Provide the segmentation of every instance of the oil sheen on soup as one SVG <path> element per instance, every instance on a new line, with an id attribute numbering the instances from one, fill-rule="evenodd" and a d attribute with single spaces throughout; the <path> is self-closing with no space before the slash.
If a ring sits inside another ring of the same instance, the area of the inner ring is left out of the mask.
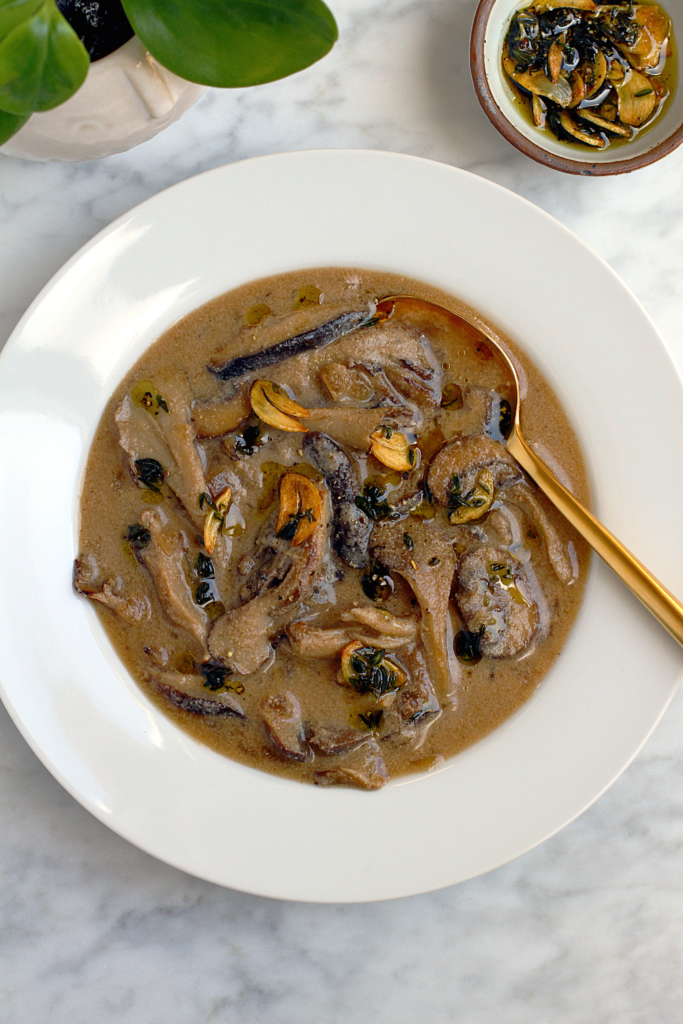
<path id="1" fill-rule="evenodd" d="M 474 327 L 415 302 L 381 303 L 388 296 L 407 293 L 467 312 L 455 299 L 400 275 L 328 267 L 263 279 L 229 292 L 183 318 L 152 345 L 123 380 L 103 413 L 88 459 L 82 492 L 75 588 L 92 601 L 119 656 L 149 698 L 195 739 L 244 764 L 304 782 L 378 789 L 395 775 L 432 769 L 496 728 L 528 699 L 563 648 L 581 601 L 589 560 L 589 550 L 505 451 L 514 389 L 505 366 Z M 525 434 L 580 498 L 588 499 L 585 471 L 576 438 L 551 388 L 524 354 L 511 347 L 525 391 Z"/>

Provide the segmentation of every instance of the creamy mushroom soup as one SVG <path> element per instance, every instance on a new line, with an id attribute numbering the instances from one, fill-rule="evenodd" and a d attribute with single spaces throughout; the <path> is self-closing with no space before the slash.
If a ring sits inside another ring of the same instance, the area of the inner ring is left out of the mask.
<path id="1" fill-rule="evenodd" d="M 223 295 L 182 319 L 149 348 L 112 395 L 92 443 L 83 484 L 75 588 L 94 602 L 105 630 L 129 671 L 151 700 L 194 738 L 244 764 L 306 782 L 376 789 L 393 776 L 433 768 L 493 730 L 527 700 L 562 649 L 580 605 L 589 561 L 589 550 L 505 451 L 513 393 L 509 373 L 476 329 L 411 301 L 385 302 L 386 296 L 409 294 L 465 310 L 456 300 L 414 280 L 376 272 L 328 267 L 259 280 Z M 535 366 L 511 345 L 525 391 L 525 434 L 580 498 L 587 501 L 586 475 L 576 438 L 554 394 Z"/>

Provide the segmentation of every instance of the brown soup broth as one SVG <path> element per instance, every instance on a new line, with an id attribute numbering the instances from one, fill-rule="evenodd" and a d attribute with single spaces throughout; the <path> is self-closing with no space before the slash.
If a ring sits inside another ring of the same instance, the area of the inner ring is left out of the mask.
<path id="1" fill-rule="evenodd" d="M 207 303 L 180 320 L 149 348 L 117 387 L 102 416 L 87 460 L 81 499 L 76 589 L 94 599 L 104 630 L 130 673 L 154 704 L 192 737 L 238 762 L 301 781 L 378 788 L 387 778 L 436 766 L 497 728 L 529 698 L 562 650 L 582 600 L 589 563 L 589 548 L 504 453 L 505 401 L 513 396 L 509 375 L 474 328 L 448 329 L 424 316 L 409 324 L 390 320 L 348 333 L 337 341 L 224 382 L 208 369 L 291 338 L 389 295 L 411 294 L 469 312 L 459 301 L 417 280 L 345 267 L 298 271 L 248 283 Z M 525 433 L 582 501 L 589 501 L 587 477 L 578 441 L 550 385 L 524 353 L 510 343 L 525 390 Z M 364 567 L 349 566 L 335 548 L 336 515 L 325 470 L 315 458 L 314 437 L 352 462 L 360 492 L 391 516 L 372 521 Z M 490 465 L 495 481 L 495 501 L 482 515 L 460 525 L 448 520 L 488 477 L 479 474 L 459 505 L 424 493 L 427 474 L 437 490 L 436 460 L 447 450 L 469 451 L 474 443 L 502 454 Z M 302 621 L 316 643 L 331 644 L 337 629 L 341 641 L 384 651 L 386 693 L 344 681 L 340 652 L 309 656 L 297 631 Z M 311 535 L 296 547 L 275 532 L 286 471 L 308 479 L 323 501 Z M 249 386 L 257 379 L 278 384 L 301 408 L 312 411 L 308 433 L 282 430 L 258 420 L 248 407 Z M 310 563 L 317 543 L 318 560 L 301 598 L 259 620 L 258 637 L 242 614 L 287 586 L 296 558 Z M 414 470 L 397 472 L 370 453 L 369 427 L 389 421 L 418 455 Z M 423 557 L 438 572 L 455 557 L 455 580 L 439 586 L 436 600 L 419 599 L 409 562 Z M 197 491 L 203 488 L 214 503 L 228 486 L 232 493 L 209 566 L 202 526 L 210 507 L 198 508 Z M 468 556 L 473 566 L 480 555 L 487 575 L 475 601 L 492 603 L 473 612 L 460 590 Z M 378 609 L 411 639 L 389 637 L 348 614 L 372 615 Z M 448 620 L 435 651 L 430 649 L 428 619 L 442 603 Z M 463 639 L 491 649 L 478 660 L 467 660 Z M 182 462 L 187 452 L 200 454 L 199 483 Z M 386 548 L 391 565 L 408 564 L 404 574 L 378 558 Z M 238 671 L 255 664 L 264 643 L 267 655 L 254 671 Z M 385 540 L 403 535 L 404 553 Z M 227 433 L 225 408 L 238 410 Z M 463 661 L 452 653 L 458 635 Z M 500 656 L 501 644 L 520 648 Z"/>

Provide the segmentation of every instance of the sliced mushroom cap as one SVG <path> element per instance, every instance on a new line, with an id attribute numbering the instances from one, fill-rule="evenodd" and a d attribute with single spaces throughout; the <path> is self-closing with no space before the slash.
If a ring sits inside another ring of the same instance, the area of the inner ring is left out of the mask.
<path id="1" fill-rule="evenodd" d="M 310 408 L 310 418 L 307 422 L 308 429 L 327 435 L 339 444 L 364 451 L 368 449 L 370 435 L 377 430 L 381 422 L 387 417 L 401 416 L 402 409 L 385 407 L 371 408 L 352 408 L 347 406 L 340 408 Z"/>
<path id="2" fill-rule="evenodd" d="M 345 363 L 331 362 L 321 368 L 320 376 L 332 399 L 339 404 L 368 401 L 374 394 L 374 387 L 370 375 L 362 369 L 348 367 Z"/>
<path id="3" fill-rule="evenodd" d="M 514 82 L 529 92 L 551 100 L 562 107 L 567 107 L 572 99 L 572 88 L 568 80 L 564 77 L 560 76 L 557 82 L 552 82 L 542 70 L 517 72 L 515 61 L 510 58 L 505 58 L 503 64 L 505 71 Z"/>
<path id="4" fill-rule="evenodd" d="M 226 692 L 211 698 L 207 697 L 207 692 L 204 688 L 204 677 L 196 675 L 184 675 L 179 673 L 167 672 L 150 676 L 149 680 L 169 701 L 174 706 L 197 715 L 214 717 L 225 716 L 243 719 L 246 717 L 241 705 L 231 694 Z"/>
<path id="5" fill-rule="evenodd" d="M 635 127 L 639 126 L 651 116 L 658 101 L 657 95 L 649 78 L 632 69 L 627 71 L 622 81 L 615 84 L 618 100 L 618 115 L 621 122 Z"/>
<path id="6" fill-rule="evenodd" d="M 606 57 L 601 50 L 598 50 L 592 62 L 593 63 L 583 62 L 579 67 L 579 71 L 585 82 L 585 98 L 591 98 L 596 94 L 603 84 L 608 73 L 609 67 Z"/>
<path id="7" fill-rule="evenodd" d="M 140 518 L 142 524 L 151 534 L 151 542 L 141 550 L 140 557 L 150 574 L 162 609 L 173 623 L 187 631 L 199 645 L 203 656 L 207 655 L 206 639 L 209 620 L 205 611 L 194 600 L 192 590 L 188 582 L 185 565 L 187 546 L 187 539 L 168 518 L 161 509 L 155 508 L 144 512 Z"/>
<path id="8" fill-rule="evenodd" d="M 484 436 L 476 436 L 456 439 L 441 449 L 432 462 L 428 476 L 428 485 L 432 494 L 437 501 L 445 506 L 449 505 L 454 484 L 454 477 L 458 478 L 461 494 L 466 495 L 475 487 L 477 476 L 485 468 L 491 472 L 496 490 L 497 489 L 522 479 L 521 470 L 502 444 Z"/>
<path id="9" fill-rule="evenodd" d="M 380 788 L 387 782 L 389 777 L 386 765 L 376 741 L 369 741 L 357 749 L 345 755 L 339 766 L 332 769 L 314 772 L 314 783 L 319 786 L 335 786 L 340 785 L 369 790 L 374 790 Z"/>
<path id="10" fill-rule="evenodd" d="M 556 84 L 559 80 L 563 61 L 563 51 L 556 39 L 552 43 L 548 52 L 547 62 L 552 82 Z"/>
<path id="11" fill-rule="evenodd" d="M 560 8 L 567 8 L 593 12 L 597 10 L 597 5 L 591 0 L 540 0 L 540 2 L 534 5 L 534 10 L 539 13 Z"/>
<path id="12" fill-rule="evenodd" d="M 243 385 L 238 389 L 234 395 L 225 401 L 218 404 L 204 405 L 196 405 L 192 407 L 191 414 L 197 436 L 201 438 L 218 437 L 237 429 L 248 419 L 252 411 L 249 396 L 249 388 Z"/>
<path id="13" fill-rule="evenodd" d="M 295 695 L 288 691 L 283 693 L 267 694 L 260 702 L 259 708 L 268 738 L 279 753 L 288 759 L 303 762 L 310 760 L 313 756 L 305 741 L 301 707 Z"/>
<path id="14" fill-rule="evenodd" d="M 362 568 L 367 562 L 368 541 L 372 530 L 372 522 L 355 504 L 354 498 L 361 493 L 361 486 L 356 464 L 336 442 L 320 432 L 312 431 L 305 436 L 302 447 L 315 466 L 323 473 L 330 492 L 333 509 L 333 548 L 344 562 L 354 568 Z"/>
<path id="15" fill-rule="evenodd" d="M 458 585 L 456 600 L 468 631 L 477 634 L 483 630 L 483 637 L 478 648 L 484 656 L 499 658 L 512 656 L 525 648 L 533 637 L 538 621 L 538 609 L 530 594 L 523 565 L 515 559 L 504 549 L 485 547 L 468 552 L 460 559 L 458 570 Z"/>
<path id="16" fill-rule="evenodd" d="M 120 594 L 118 583 L 110 579 L 104 579 L 100 584 L 90 579 L 87 571 L 83 571 L 83 559 L 77 559 L 75 563 L 74 580 L 74 590 L 111 609 L 127 622 L 136 623 L 149 620 L 152 615 L 152 607 L 149 598 L 144 594 Z"/>
<path id="17" fill-rule="evenodd" d="M 303 621 L 297 621 L 288 626 L 286 630 L 292 649 L 297 656 L 307 660 L 331 658 L 338 656 L 351 639 L 349 633 L 345 627 L 324 628 L 315 626 Z"/>
<path id="18" fill-rule="evenodd" d="M 156 416 L 152 415 L 128 395 L 117 405 L 115 419 L 119 434 L 119 443 L 129 457 L 132 474 L 139 478 L 135 468 L 138 463 L 146 459 L 154 460 L 162 467 L 164 480 L 184 506 L 198 529 L 202 529 L 204 516 L 199 507 L 199 495 L 208 489 L 200 456 L 195 444 L 194 428 L 190 421 L 189 405 L 183 386 L 177 381 L 168 381 L 164 389 L 168 410 Z"/>
<path id="19" fill-rule="evenodd" d="M 559 117 L 559 121 L 563 130 L 579 141 L 587 145 L 600 149 L 604 148 L 606 144 L 605 140 L 599 135 L 590 133 L 581 129 L 566 111 L 562 111 Z"/>
<path id="20" fill-rule="evenodd" d="M 229 611 L 216 620 L 210 632 L 208 646 L 212 655 L 220 659 L 234 671 L 245 676 L 256 671 L 272 654 L 271 638 L 298 614 L 301 602 L 312 590 L 325 553 L 329 518 L 329 503 L 325 494 L 318 528 L 298 547 L 288 546 L 286 559 L 281 562 L 281 573 L 270 588 L 263 590 L 255 597 L 240 607 Z"/>
<path id="21" fill-rule="evenodd" d="M 632 134 L 631 130 L 615 122 L 610 121 L 597 114 L 590 108 L 580 108 L 575 112 L 579 117 L 587 121 L 601 129 L 623 137 L 630 138 Z"/>
<path id="22" fill-rule="evenodd" d="M 329 726 L 328 727 L 317 725 L 308 730 L 308 744 L 318 754 L 327 757 L 345 754 L 369 742 L 367 734 L 349 727 Z"/>
<path id="23" fill-rule="evenodd" d="M 633 17 L 639 28 L 636 40 L 631 46 L 619 45 L 619 49 L 624 53 L 633 67 L 637 69 L 645 69 L 656 68 L 660 61 L 662 49 L 668 39 L 671 29 L 670 17 L 659 7 L 654 5 L 644 4 L 633 6 Z"/>
<path id="24" fill-rule="evenodd" d="M 452 632 L 449 611 L 450 591 L 455 570 L 455 557 L 450 537 L 435 524 L 416 521 L 406 529 L 406 523 L 400 522 L 382 525 L 374 531 L 372 541 L 372 556 L 389 569 L 398 572 L 410 585 L 421 608 L 420 636 L 430 669 L 430 674 L 437 688 L 442 701 L 452 699 L 459 672 L 450 655 L 452 644 Z M 410 535 L 412 546 L 406 546 L 405 533 Z"/>
<path id="25" fill-rule="evenodd" d="M 586 87 L 584 79 L 578 70 L 573 70 L 570 76 L 570 82 L 572 90 L 572 98 L 568 106 L 571 109 L 578 107 L 581 102 L 585 99 L 586 93 Z"/>

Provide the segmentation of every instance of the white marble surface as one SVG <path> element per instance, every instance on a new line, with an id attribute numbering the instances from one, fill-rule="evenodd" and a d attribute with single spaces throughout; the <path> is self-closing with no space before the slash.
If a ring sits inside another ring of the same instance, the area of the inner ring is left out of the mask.
<path id="1" fill-rule="evenodd" d="M 0 1020 L 9 1024 L 115 1024 L 301 1024 L 321 1020 L 336 1024 L 442 1024 L 676 1024 L 683 1016 L 683 697 L 679 696 L 638 759 L 610 791 L 576 823 L 511 865 L 450 890 L 393 903 L 340 907 L 280 903 L 226 891 L 184 875 L 141 853 L 89 816 L 46 772 L 0 708 Z M 577 232 L 621 275 L 644 304 L 683 370 L 683 188 L 683 149 L 650 168 L 617 179 L 575 179 L 541 168 L 515 152 L 497 135 L 477 106 L 466 66 L 473 0 L 332 0 L 341 28 L 340 42 L 327 60 L 292 79 L 248 91 L 207 94 L 179 124 L 129 154 L 80 165 L 38 165 L 0 158 L 0 341 L 4 341 L 24 309 L 67 257 L 112 219 L 159 190 L 204 169 L 253 155 L 309 147 L 373 147 L 428 156 L 472 170 L 521 193 Z M 568 309 L 575 308 L 577 330 L 588 330 L 568 281 Z"/>

